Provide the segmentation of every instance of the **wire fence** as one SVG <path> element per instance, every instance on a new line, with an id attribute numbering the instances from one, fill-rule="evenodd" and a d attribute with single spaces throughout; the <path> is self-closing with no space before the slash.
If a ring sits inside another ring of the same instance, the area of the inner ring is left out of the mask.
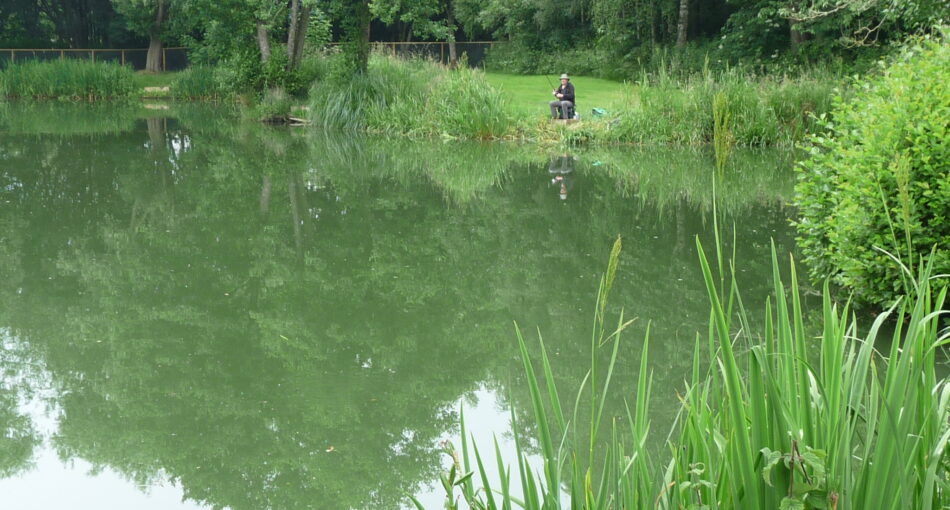
<path id="1" fill-rule="evenodd" d="M 449 43 L 445 42 L 374 42 L 372 44 L 375 51 L 390 55 L 399 58 L 422 58 L 439 62 L 446 65 L 450 63 L 450 54 Z M 456 42 L 457 57 L 461 59 L 464 54 L 470 67 L 483 67 L 490 50 L 497 43 L 490 41 L 479 41 L 475 42 Z"/>
<path id="2" fill-rule="evenodd" d="M 130 66 L 135 70 L 144 70 L 146 63 L 147 49 L 0 49 L 0 70 L 12 63 L 33 60 L 79 59 L 95 61 L 108 61 Z M 450 63 L 450 53 L 449 44 L 445 42 L 372 42 L 373 51 L 401 58 L 422 58 L 442 63 L 446 65 Z M 498 43 L 490 41 L 456 42 L 457 58 L 462 59 L 464 54 L 470 67 L 483 67 L 487 56 L 491 48 Z M 162 49 L 161 66 L 162 71 L 177 71 L 185 69 L 189 65 L 188 48 L 175 47 Z M 334 43 L 330 46 L 335 46 L 340 43 Z"/>
<path id="3" fill-rule="evenodd" d="M 0 70 L 12 63 L 33 60 L 81 59 L 95 61 L 108 61 L 130 66 L 135 70 L 145 70 L 148 49 L 0 49 Z M 174 48 L 163 48 L 161 58 L 160 66 L 163 71 L 176 71 L 185 69 L 189 64 L 187 48 L 176 47 Z"/>

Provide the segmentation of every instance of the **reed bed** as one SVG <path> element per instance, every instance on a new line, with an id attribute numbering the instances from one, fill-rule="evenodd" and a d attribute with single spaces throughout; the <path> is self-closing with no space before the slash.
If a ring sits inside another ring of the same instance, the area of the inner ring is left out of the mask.
<path id="1" fill-rule="evenodd" d="M 664 145 L 699 145 L 716 144 L 717 121 L 728 119 L 728 133 L 718 132 L 728 136 L 728 144 L 743 147 L 768 146 L 792 146 L 807 134 L 823 128 L 817 119 L 830 111 L 831 102 L 843 81 L 833 75 L 812 75 L 794 78 L 756 77 L 733 70 L 714 75 L 710 73 L 679 81 L 663 76 L 645 76 L 629 87 L 626 101 L 607 118 L 593 122 L 572 136 L 580 139 L 621 143 Z"/>
<path id="2" fill-rule="evenodd" d="M 909 296 L 881 315 L 862 333 L 848 305 L 834 305 L 825 289 L 817 338 L 812 338 L 806 325 L 794 262 L 790 266 L 790 285 L 784 284 L 774 247 L 772 256 L 774 296 L 767 302 L 762 335 L 755 335 L 720 248 L 711 262 L 697 240 L 699 259 L 710 302 L 709 326 L 705 339 L 696 339 L 691 375 L 679 398 L 681 405 L 673 430 L 655 434 L 650 427 L 649 407 L 653 393 L 648 356 L 649 332 L 644 340 L 639 374 L 623 420 L 609 423 L 607 436 L 599 440 L 605 400 L 626 321 L 622 312 L 610 328 L 604 312 L 620 250 L 618 239 L 598 295 L 591 346 L 610 348 L 610 363 L 600 367 L 594 355 L 588 377 L 573 399 L 563 400 L 553 381 L 555 371 L 541 341 L 533 349 L 518 335 L 543 465 L 541 473 L 530 469 L 525 451 L 518 450 L 516 466 L 503 466 L 497 442 L 492 450 L 468 441 L 463 416 L 461 453 L 448 447 L 453 462 L 442 480 L 449 508 L 502 509 L 783 509 L 886 510 L 946 508 L 950 502 L 947 444 L 950 437 L 950 384 L 936 373 L 936 358 L 950 335 L 942 326 L 946 290 L 931 293 L 931 268 L 920 268 Z M 895 326 L 887 353 L 875 350 L 886 321 Z M 578 416 L 579 401 L 589 397 L 591 416 Z M 666 455 L 658 455 L 648 446 L 659 441 L 669 446 Z M 520 481 L 521 491 L 512 491 L 512 479 Z M 492 452 L 496 466 L 489 474 Z"/>
<path id="3" fill-rule="evenodd" d="M 107 62 L 96 62 L 74 59 L 63 59 L 47 61 L 31 61 L 12 64 L 0 73 L 0 96 L 15 99 L 56 99 L 93 101 L 123 99 L 136 95 L 135 76 L 131 68 Z"/>
<path id="4" fill-rule="evenodd" d="M 324 128 L 377 133 L 396 133 L 419 136 L 476 139 L 502 138 L 508 135 L 512 119 L 507 109 L 507 102 L 500 92 L 487 84 L 481 71 L 464 67 L 451 71 L 426 60 L 400 60 L 375 55 L 371 60 L 367 72 L 355 79 L 330 76 L 317 82 L 311 92 L 311 107 L 314 123 Z"/>

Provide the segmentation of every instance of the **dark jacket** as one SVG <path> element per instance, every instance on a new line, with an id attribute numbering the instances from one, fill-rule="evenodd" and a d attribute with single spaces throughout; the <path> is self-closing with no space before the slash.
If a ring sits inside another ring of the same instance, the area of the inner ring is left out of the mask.
<path id="1" fill-rule="evenodd" d="M 570 82 L 566 83 L 568 84 L 558 87 L 557 91 L 564 96 L 559 100 L 566 101 L 575 102 L 575 92 L 573 84 Z"/>

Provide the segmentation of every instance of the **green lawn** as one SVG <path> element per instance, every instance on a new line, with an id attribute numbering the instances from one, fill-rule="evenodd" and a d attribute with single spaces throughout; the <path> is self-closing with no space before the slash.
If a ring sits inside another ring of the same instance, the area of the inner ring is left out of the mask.
<path id="1" fill-rule="evenodd" d="M 551 91 L 559 85 L 558 75 L 545 76 L 541 75 L 516 75 L 493 73 L 486 73 L 488 82 L 507 93 L 513 109 L 518 115 L 531 116 L 549 113 L 548 104 L 553 98 Z M 612 110 L 622 104 L 629 86 L 618 82 L 602 79 L 579 76 L 570 80 L 574 83 L 579 113 L 583 116 L 590 114 L 591 108 L 598 107 Z"/>
<path id="2" fill-rule="evenodd" d="M 179 73 L 174 72 L 149 73 L 142 71 L 138 71 L 135 73 L 136 79 L 136 85 L 139 87 L 160 87 L 169 86 L 171 83 Z"/>
<path id="3" fill-rule="evenodd" d="M 142 95 L 146 97 L 159 98 L 165 98 L 170 97 L 170 92 L 166 90 L 159 90 L 153 89 L 147 92 L 145 90 L 146 87 L 155 88 L 162 88 L 169 87 L 171 83 L 177 76 L 179 72 L 172 72 L 150 73 L 142 71 L 135 72 L 135 85 Z"/>

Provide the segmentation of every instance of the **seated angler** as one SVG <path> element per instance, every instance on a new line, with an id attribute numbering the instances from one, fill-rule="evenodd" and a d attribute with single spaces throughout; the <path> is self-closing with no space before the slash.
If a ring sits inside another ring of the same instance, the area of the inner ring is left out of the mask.
<path id="1" fill-rule="evenodd" d="M 561 85 L 553 91 L 553 95 L 558 99 L 549 102 L 552 118 L 569 119 L 569 111 L 574 110 L 575 94 L 574 87 L 566 73 L 560 76 Z"/>

